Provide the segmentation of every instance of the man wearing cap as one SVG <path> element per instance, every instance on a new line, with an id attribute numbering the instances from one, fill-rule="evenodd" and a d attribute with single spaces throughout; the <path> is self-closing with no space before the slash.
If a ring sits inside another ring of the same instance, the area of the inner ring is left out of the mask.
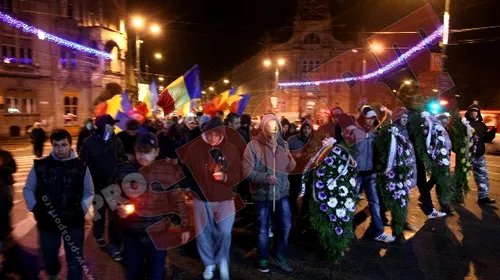
<path id="1" fill-rule="evenodd" d="M 118 164 L 127 161 L 127 157 L 124 150 L 122 142 L 114 133 L 115 124 L 120 121 L 114 119 L 109 115 L 103 115 L 96 118 L 96 133 L 85 140 L 79 155 L 88 165 L 93 181 L 96 193 L 105 199 L 102 207 L 94 207 L 94 226 L 93 231 L 99 247 L 103 249 L 107 245 L 104 238 L 106 213 L 108 213 L 108 234 L 109 240 L 108 251 L 116 262 L 122 259 L 119 249 L 119 234 L 117 230 L 117 217 L 108 204 L 106 198 L 109 194 L 102 191 L 112 184 L 112 177 Z"/>
<path id="2" fill-rule="evenodd" d="M 375 124 L 377 121 L 377 116 L 374 110 L 369 106 L 366 105 L 361 108 L 361 112 L 355 125 L 351 125 L 346 129 L 349 131 L 345 137 L 347 142 L 355 146 L 356 151 L 353 157 L 357 164 L 358 176 L 356 180 L 357 184 L 358 194 L 363 188 L 367 197 L 369 205 L 371 217 L 371 226 L 375 234 L 375 240 L 389 243 L 394 241 L 395 237 L 384 234 L 384 226 L 381 215 L 381 207 L 380 198 L 377 189 L 377 180 L 374 165 L 374 150 L 373 143 L 375 136 Z"/>
<path id="3" fill-rule="evenodd" d="M 124 147 L 124 150 L 127 156 L 128 160 L 132 162 L 135 161 L 135 153 L 134 146 L 137 139 L 139 135 L 139 131 L 140 125 L 138 121 L 133 119 L 132 119 L 128 121 L 127 120 L 126 129 L 126 130 L 118 133 L 117 136 L 121 141 Z"/>
<path id="4" fill-rule="evenodd" d="M 483 120 L 479 105 L 473 103 L 468 109 L 465 116 L 474 130 L 473 139 L 473 145 L 471 149 L 472 155 L 472 163 L 473 173 L 476 184 L 478 187 L 478 204 L 483 205 L 493 204 L 497 201 L 489 197 L 489 183 L 488 172 L 486 164 L 485 151 L 485 143 L 490 143 L 494 140 L 497 131 L 496 127 L 488 131 L 487 127 Z"/>

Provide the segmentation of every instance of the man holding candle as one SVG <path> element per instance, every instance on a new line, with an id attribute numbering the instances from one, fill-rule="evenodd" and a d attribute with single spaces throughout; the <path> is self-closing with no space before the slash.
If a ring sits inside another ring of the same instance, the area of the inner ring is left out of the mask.
<path id="1" fill-rule="evenodd" d="M 203 274 L 203 279 L 212 279 L 217 265 L 220 271 L 220 279 L 229 279 L 229 260 L 231 240 L 231 234 L 236 210 L 236 206 L 240 209 L 241 199 L 237 196 L 239 205 L 235 204 L 235 195 L 231 188 L 235 186 L 243 179 L 241 175 L 241 159 L 239 149 L 232 143 L 246 143 L 243 139 L 231 139 L 231 144 L 227 138 L 226 130 L 220 118 L 213 117 L 204 125 L 202 135 L 192 142 L 177 150 L 180 159 L 189 169 L 201 191 L 194 200 L 196 230 L 198 234 L 197 241 L 198 250 L 205 267 Z"/>
<path id="2" fill-rule="evenodd" d="M 266 273 L 270 271 L 268 263 L 269 253 L 269 229 L 271 217 L 273 220 L 273 225 L 276 230 L 275 236 L 277 240 L 275 244 L 273 256 L 277 264 L 284 270 L 288 272 L 292 271 L 285 258 L 286 251 L 288 244 L 288 238 L 292 223 L 290 205 L 288 200 L 289 190 L 288 174 L 294 170 L 296 164 L 289 150 L 287 142 L 284 141 L 280 133 L 281 127 L 279 119 L 273 114 L 264 115 L 260 124 L 261 131 L 257 139 L 250 142 L 245 151 L 243 161 L 243 175 L 248 177 L 251 186 L 252 196 L 256 203 L 258 214 L 258 250 L 259 256 L 258 263 L 258 267 L 261 272 Z"/>

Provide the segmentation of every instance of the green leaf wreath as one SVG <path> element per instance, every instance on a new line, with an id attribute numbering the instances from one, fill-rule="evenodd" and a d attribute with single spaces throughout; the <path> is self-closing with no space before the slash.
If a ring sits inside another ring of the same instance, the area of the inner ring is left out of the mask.
<path id="1" fill-rule="evenodd" d="M 446 151 L 445 146 L 445 129 L 439 124 L 438 120 L 427 112 L 417 111 L 417 114 L 413 114 L 410 118 L 410 127 L 414 137 L 414 146 L 416 154 L 423 162 L 426 168 L 427 173 L 432 174 L 436 181 L 441 187 L 436 189 L 438 199 L 441 205 L 449 205 L 451 195 L 450 168 L 450 162 L 449 151 Z"/>
<path id="2" fill-rule="evenodd" d="M 452 192 L 451 201 L 455 203 L 464 203 L 466 196 L 470 190 L 469 180 L 471 165 L 471 157 L 470 150 L 472 143 L 473 128 L 469 124 L 467 120 L 461 117 L 458 111 L 452 111 L 451 118 L 450 135 L 453 145 L 453 149 L 455 153 L 455 164 L 453 181 L 452 186 Z"/>
<path id="3" fill-rule="evenodd" d="M 409 140 L 400 134 L 396 127 L 386 126 L 378 131 L 374 144 L 375 150 L 377 154 L 377 164 L 376 169 L 381 173 L 377 176 L 378 186 L 383 201 L 387 209 L 391 211 L 392 221 L 392 227 L 395 234 L 398 235 L 402 234 L 405 226 L 410 196 L 410 188 L 414 186 L 416 180 L 415 157 L 413 147 Z"/>
<path id="4" fill-rule="evenodd" d="M 303 188 L 308 185 L 311 192 L 310 215 L 311 226 L 319 233 L 320 241 L 328 257 L 337 261 L 344 256 L 345 249 L 349 243 L 354 237 L 354 231 L 352 221 L 355 213 L 357 200 L 356 187 L 356 173 L 355 168 L 356 164 L 346 149 L 341 145 L 334 145 L 335 141 L 332 137 L 324 141 L 322 149 L 309 162 L 305 169 L 303 176 Z M 307 179 L 311 173 L 313 180 L 311 184 L 307 184 Z M 311 170 L 311 167 L 316 168 Z"/>

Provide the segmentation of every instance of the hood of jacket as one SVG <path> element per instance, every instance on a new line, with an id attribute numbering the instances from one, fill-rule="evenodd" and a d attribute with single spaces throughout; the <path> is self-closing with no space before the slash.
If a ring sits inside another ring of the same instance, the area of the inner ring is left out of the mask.
<path id="1" fill-rule="evenodd" d="M 482 122 L 483 121 L 483 117 L 482 117 L 480 108 L 477 104 L 473 104 L 469 106 L 466 113 L 465 114 L 466 119 L 470 121 L 478 121 Z M 478 111 L 478 116 L 476 119 L 472 119 L 471 116 L 471 112 L 475 110 L 476 111 Z"/>
<path id="2" fill-rule="evenodd" d="M 266 125 L 272 120 L 276 121 L 278 125 L 277 142 L 278 145 L 283 146 L 284 144 L 283 136 L 281 132 L 282 130 L 281 122 L 277 116 L 273 114 L 268 114 L 264 115 L 261 121 L 259 126 L 261 130 L 259 134 L 259 141 L 266 144 L 271 145 L 272 141 L 272 139 L 271 139 L 266 135 L 265 130 Z"/>

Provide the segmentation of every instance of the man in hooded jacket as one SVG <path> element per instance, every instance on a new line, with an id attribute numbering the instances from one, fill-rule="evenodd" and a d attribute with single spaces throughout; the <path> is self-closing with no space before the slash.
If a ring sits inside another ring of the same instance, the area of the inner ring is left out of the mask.
<path id="1" fill-rule="evenodd" d="M 468 109 L 465 116 L 474 130 L 472 152 L 472 163 L 473 173 L 476 184 L 478 187 L 478 204 L 482 205 L 493 204 L 497 201 L 489 197 L 489 183 L 488 172 L 486 164 L 485 151 L 485 143 L 490 143 L 494 140 L 497 131 L 496 127 L 488 131 L 487 127 L 483 120 L 481 113 L 480 108 L 477 104 L 472 104 Z"/>
<path id="2" fill-rule="evenodd" d="M 288 174 L 294 170 L 296 163 L 289 150 L 287 142 L 283 140 L 280 131 L 282 130 L 279 119 L 273 114 L 264 115 L 260 124 L 261 131 L 257 139 L 250 141 L 245 151 L 243 161 L 243 173 L 250 181 L 252 196 L 255 202 L 258 213 L 258 252 L 259 254 L 258 267 L 261 272 L 266 273 L 270 271 L 268 263 L 269 253 L 269 231 L 271 218 L 273 218 L 273 225 L 277 230 L 274 257 L 275 262 L 284 270 L 289 272 L 293 270 L 288 264 L 285 258 L 289 234 L 291 227 L 291 212 L 288 198 L 289 194 L 289 187 Z M 273 203 L 275 206 L 275 211 L 273 211 Z"/>
<path id="3" fill-rule="evenodd" d="M 110 195 L 102 191 L 113 184 L 113 175 L 118 164 L 128 161 L 122 142 L 114 133 L 114 126 L 118 121 L 113 118 L 109 115 L 103 115 L 96 118 L 96 133 L 87 138 L 83 143 L 79 156 L 82 159 L 87 163 L 92 177 L 95 189 L 95 193 L 101 195 L 104 199 L 104 205 L 94 208 L 94 235 L 100 248 L 104 248 L 107 245 L 104 238 L 106 213 L 108 213 L 108 233 L 109 239 L 108 250 L 115 261 L 120 261 L 122 258 L 119 250 L 120 240 L 117 226 L 118 218 L 115 212 L 109 206 L 105 197 Z"/>

